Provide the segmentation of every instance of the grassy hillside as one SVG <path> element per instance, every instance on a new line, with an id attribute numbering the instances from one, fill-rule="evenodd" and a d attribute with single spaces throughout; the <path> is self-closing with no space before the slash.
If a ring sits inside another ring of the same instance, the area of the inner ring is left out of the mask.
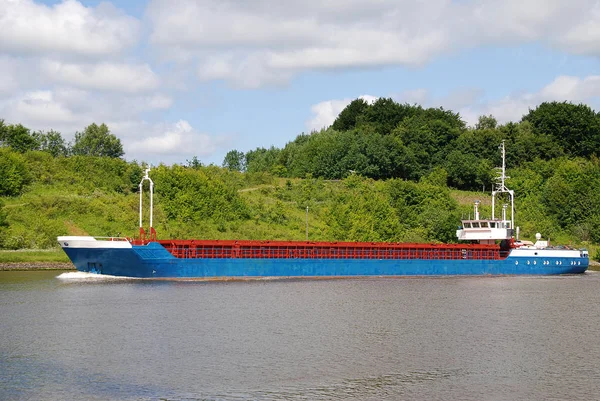
<path id="1" fill-rule="evenodd" d="M 306 233 L 306 209 L 308 205 L 309 239 L 335 241 L 394 241 L 439 242 L 454 241 L 455 231 L 461 218 L 472 214 L 472 203 L 480 199 L 482 217 L 491 215 L 490 197 L 488 193 L 451 190 L 428 179 L 416 182 L 398 179 L 375 180 L 353 175 L 341 180 L 279 178 L 266 173 L 239 173 L 212 166 L 208 167 L 161 166 L 153 169 L 150 174 L 156 184 L 154 222 L 159 238 L 255 239 L 304 240 Z M 29 152 L 24 155 L 28 168 L 29 179 L 20 196 L 0 198 L 5 224 L 0 229 L 0 245 L 7 250 L 56 248 L 56 235 L 135 236 L 137 232 L 139 195 L 137 187 L 142 175 L 142 166 L 117 159 L 90 157 L 53 158 L 40 152 Z M 535 195 L 527 193 L 517 199 L 517 222 L 521 227 L 522 237 L 532 239 L 538 230 L 553 242 L 595 248 L 592 244 L 553 223 Z M 0 261 L 31 260 L 65 260 L 60 252 L 18 253 L 0 252 Z M 514 186 L 523 187 L 522 180 L 517 173 Z M 146 210 L 144 218 L 147 225 L 148 218 Z M 146 189 L 144 203 L 148 204 Z"/>

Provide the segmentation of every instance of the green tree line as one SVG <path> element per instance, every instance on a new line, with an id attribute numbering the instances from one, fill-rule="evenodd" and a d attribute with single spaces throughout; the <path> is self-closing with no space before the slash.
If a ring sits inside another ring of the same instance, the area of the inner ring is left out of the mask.
<path id="1" fill-rule="evenodd" d="M 499 144 L 505 141 L 509 167 L 519 167 L 536 160 L 547 161 L 562 157 L 571 158 L 581 157 L 590 160 L 600 152 L 600 115 L 586 105 L 563 102 L 551 102 L 543 103 L 523 116 L 520 121 L 499 125 L 493 116 L 482 116 L 474 127 L 467 127 L 459 114 L 442 108 L 423 108 L 417 105 L 399 104 L 390 99 L 381 98 L 371 104 L 357 98 L 345 108 L 329 128 L 309 134 L 302 134 L 282 148 L 259 148 L 244 153 L 233 149 L 226 156 L 222 166 L 237 171 L 263 171 L 286 177 L 304 177 L 308 174 L 327 179 L 340 179 L 352 173 L 375 179 L 401 178 L 416 181 L 440 168 L 446 170 L 448 186 L 468 190 L 489 189 L 494 179 L 492 168 L 500 163 Z"/>
<path id="2" fill-rule="evenodd" d="M 600 244 L 600 176 L 598 115 L 587 106 L 553 102 L 543 104 L 529 111 L 519 122 L 499 125 L 493 116 L 482 116 L 475 127 L 467 127 L 457 112 L 398 104 L 387 98 L 370 104 L 358 99 L 343 110 L 330 128 L 308 134 L 302 134 L 281 148 L 260 148 L 244 153 L 233 149 L 226 156 L 222 167 L 204 165 L 195 157 L 184 165 L 159 165 L 150 172 L 156 184 L 155 225 L 160 238 L 186 237 L 191 238 L 304 239 L 305 210 L 308 205 L 311 240 L 410 241 L 454 241 L 454 232 L 462 217 L 471 213 L 474 199 L 483 200 L 482 213 L 489 213 L 489 195 L 494 177 L 493 167 L 500 165 L 499 143 L 506 142 L 510 180 L 508 185 L 517 192 L 517 221 L 526 237 L 539 232 L 563 243 Z M 16 249 L 53 247 L 57 234 L 134 235 L 138 224 L 138 186 L 146 164 L 124 160 L 120 140 L 104 125 L 91 124 L 75 136 L 73 143 L 66 143 L 57 131 L 34 132 L 21 125 L 0 124 L 0 248 Z"/>
<path id="3" fill-rule="evenodd" d="M 105 123 L 98 125 L 94 123 L 84 128 L 84 130 L 76 133 L 73 143 L 67 143 L 60 132 L 52 130 L 47 132 L 39 131 L 33 131 L 21 124 L 5 124 L 4 120 L 0 119 L 0 147 L 8 147 L 17 152 L 22 153 L 29 151 L 39 150 L 49 153 L 54 157 L 74 155 L 82 155 L 116 157 L 122 157 L 124 153 L 121 141 L 114 134 L 110 133 L 108 126 Z"/>

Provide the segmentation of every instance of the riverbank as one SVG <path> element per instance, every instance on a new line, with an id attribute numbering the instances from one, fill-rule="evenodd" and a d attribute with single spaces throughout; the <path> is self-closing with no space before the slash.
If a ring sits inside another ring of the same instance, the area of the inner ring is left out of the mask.
<path id="1" fill-rule="evenodd" d="M 54 268 L 49 266 L 53 266 L 57 264 L 63 264 L 72 268 L 69 258 L 61 248 L 57 247 L 56 248 L 44 249 L 32 249 L 10 250 L 0 250 L 0 271 L 2 266 L 23 264 L 25 267 L 22 269 L 30 269 L 29 265 L 34 266 L 41 266 L 34 268 L 43 269 Z"/>
<path id="2" fill-rule="evenodd" d="M 0 271 L 9 271 L 32 270 L 76 270 L 72 263 L 68 262 L 6 262 L 4 263 L 0 263 Z"/>

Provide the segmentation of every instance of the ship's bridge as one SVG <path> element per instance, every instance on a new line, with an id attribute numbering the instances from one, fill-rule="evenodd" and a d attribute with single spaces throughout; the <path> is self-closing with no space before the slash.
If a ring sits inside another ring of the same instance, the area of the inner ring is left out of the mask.
<path id="1" fill-rule="evenodd" d="M 495 243 L 496 240 L 510 239 L 513 235 L 513 230 L 511 227 L 511 221 L 494 219 L 486 220 L 476 219 L 478 220 L 462 220 L 462 226 L 456 233 L 458 239 L 468 241 L 477 241 L 481 243 Z"/>

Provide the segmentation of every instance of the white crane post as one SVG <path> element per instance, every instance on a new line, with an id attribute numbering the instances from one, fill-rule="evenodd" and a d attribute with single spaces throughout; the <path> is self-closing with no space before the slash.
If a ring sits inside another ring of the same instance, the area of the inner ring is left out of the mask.
<path id="1" fill-rule="evenodd" d="M 148 179 L 150 183 L 150 226 L 152 229 L 153 225 L 153 187 L 154 185 L 152 180 L 148 177 Z"/>
<path id="2" fill-rule="evenodd" d="M 143 178 L 138 187 L 139 187 L 140 200 L 139 201 L 139 227 L 140 229 L 143 227 L 142 218 L 142 204 L 143 200 L 142 195 L 143 195 L 142 191 L 143 185 Z"/>
<path id="3" fill-rule="evenodd" d="M 145 169 L 145 174 L 141 181 L 139 185 L 140 199 L 139 209 L 140 223 L 139 222 L 140 230 L 140 234 L 142 234 L 143 230 L 143 185 L 144 181 L 149 180 L 150 196 L 150 211 L 149 218 L 150 228 L 150 232 L 152 235 L 153 223 L 153 187 L 154 185 L 152 180 L 148 175 L 150 168 Z"/>

